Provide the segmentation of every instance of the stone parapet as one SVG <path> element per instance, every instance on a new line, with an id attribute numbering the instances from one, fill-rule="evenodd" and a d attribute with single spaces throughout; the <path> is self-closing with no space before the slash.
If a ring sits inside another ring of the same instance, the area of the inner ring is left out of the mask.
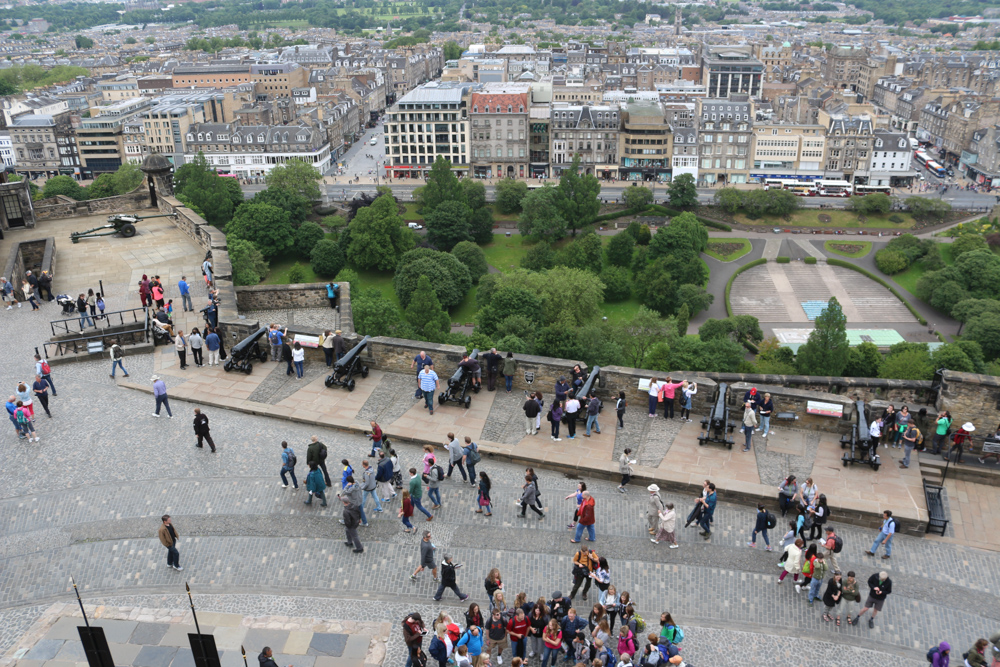
<path id="1" fill-rule="evenodd" d="M 940 410 L 948 410 L 957 421 L 971 420 L 984 433 L 993 429 L 1000 421 L 1000 377 L 948 371 L 944 371 L 938 399 L 935 407 Z"/>
<path id="2" fill-rule="evenodd" d="M 326 283 L 310 283 L 307 284 L 269 285 L 241 286 L 236 288 L 237 303 L 240 310 L 244 311 L 253 310 L 283 310 L 291 308 L 321 308 L 329 306 Z M 345 293 L 347 283 L 338 283 L 341 287 L 341 294 Z"/>

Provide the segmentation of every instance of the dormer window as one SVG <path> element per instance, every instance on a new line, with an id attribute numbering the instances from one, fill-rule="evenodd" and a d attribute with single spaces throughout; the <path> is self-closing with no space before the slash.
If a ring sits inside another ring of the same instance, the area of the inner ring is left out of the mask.
<path id="1" fill-rule="evenodd" d="M 212 141 L 212 135 L 209 131 L 209 133 L 206 133 L 206 141 Z"/>
<path id="2" fill-rule="evenodd" d="M 510 105 L 508 105 L 507 110 L 508 113 L 512 113 L 512 106 Z"/>
<path id="3" fill-rule="evenodd" d="M 302 134 L 301 134 L 297 136 L 297 141 L 301 142 L 305 142 L 307 139 L 306 140 L 306 135 Z"/>
<path id="4" fill-rule="evenodd" d="M 199 133 L 198 136 L 198 140 L 199 142 L 204 140 L 204 136 L 203 133 Z"/>
<path id="5" fill-rule="evenodd" d="M 187 140 L 190 142 L 194 141 L 194 136 L 192 133 L 188 133 L 187 136 Z"/>
<path id="6" fill-rule="evenodd" d="M 241 141 L 239 136 L 234 136 L 232 140 L 233 143 L 235 144 L 239 144 Z"/>
<path id="7" fill-rule="evenodd" d="M 263 143 L 265 142 L 265 135 L 261 134 L 262 135 L 258 135 L 258 142 Z"/>
<path id="8" fill-rule="evenodd" d="M 478 106 L 474 106 L 473 111 L 474 113 L 478 113 Z"/>

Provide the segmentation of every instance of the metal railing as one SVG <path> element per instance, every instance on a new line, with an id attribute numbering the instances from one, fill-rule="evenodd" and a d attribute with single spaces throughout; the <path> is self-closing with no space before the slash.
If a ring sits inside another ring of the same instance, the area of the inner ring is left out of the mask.
<path id="1" fill-rule="evenodd" d="M 137 324 L 148 320 L 147 308 L 140 307 L 126 310 L 106 312 L 102 315 L 92 316 L 88 312 L 85 316 L 93 320 L 96 325 L 100 321 L 104 327 L 124 326 L 128 324 Z M 57 320 L 50 323 L 53 337 L 78 332 L 77 329 L 80 325 L 80 319 L 79 314 L 74 317 L 61 320 Z"/>
<path id="2" fill-rule="evenodd" d="M 71 354 L 102 352 L 115 342 L 125 345 L 148 343 L 150 338 L 150 323 L 146 309 L 140 309 L 144 314 L 141 320 L 137 319 L 135 325 L 123 330 L 43 343 L 44 358 L 52 359 Z M 99 349 L 94 343 L 100 343 Z"/>

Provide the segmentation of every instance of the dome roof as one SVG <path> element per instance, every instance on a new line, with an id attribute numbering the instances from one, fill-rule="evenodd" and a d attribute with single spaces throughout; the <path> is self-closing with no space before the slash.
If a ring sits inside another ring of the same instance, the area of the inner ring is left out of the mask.
<path id="1" fill-rule="evenodd" d="M 154 153 L 149 155 L 145 158 L 140 166 L 140 170 L 147 174 L 156 173 L 169 172 L 173 166 L 168 159 L 161 154 Z"/>

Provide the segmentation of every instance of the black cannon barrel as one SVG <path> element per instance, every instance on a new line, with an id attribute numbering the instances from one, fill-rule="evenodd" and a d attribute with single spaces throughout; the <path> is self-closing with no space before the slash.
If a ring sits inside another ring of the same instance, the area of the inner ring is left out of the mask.
<path id="1" fill-rule="evenodd" d="M 601 370 L 599 366 L 593 366 L 587 378 L 576 393 L 575 396 L 578 398 L 584 398 L 588 396 L 593 389 L 599 376 L 600 370 Z"/>
<path id="2" fill-rule="evenodd" d="M 728 385 L 725 383 L 719 383 L 717 388 L 718 394 L 715 405 L 713 415 L 715 419 L 723 420 L 725 413 L 725 403 L 728 390 Z"/>
<path id="3" fill-rule="evenodd" d="M 335 370 L 349 367 L 354 360 L 366 347 L 370 339 L 370 336 L 366 336 L 339 360 L 335 364 Z"/>
<path id="4" fill-rule="evenodd" d="M 266 327 L 260 327 L 259 329 L 249 336 L 241 341 L 231 348 L 230 352 L 232 356 L 237 357 L 241 355 L 245 350 L 256 343 L 259 339 L 267 334 L 268 328 Z"/>
<path id="5" fill-rule="evenodd" d="M 459 366 L 449 381 L 449 385 L 458 385 L 462 380 L 464 376 L 463 374 L 465 370 L 463 367 Z M 479 349 L 473 349 L 468 358 L 478 360 L 479 353 Z"/>
<path id="6" fill-rule="evenodd" d="M 856 403 L 856 413 L 855 418 L 857 430 L 857 436 L 858 444 L 867 448 L 870 437 L 868 426 L 866 422 L 866 409 L 864 400 L 858 400 Z"/>

